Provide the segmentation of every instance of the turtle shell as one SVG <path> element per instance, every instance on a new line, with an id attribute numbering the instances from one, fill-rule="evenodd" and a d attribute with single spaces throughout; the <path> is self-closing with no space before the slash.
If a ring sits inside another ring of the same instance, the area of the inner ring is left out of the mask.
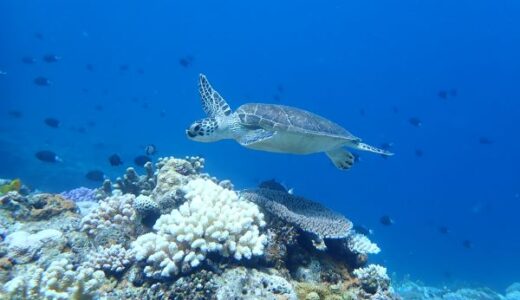
<path id="1" fill-rule="evenodd" d="M 241 105 L 236 111 L 242 125 L 246 127 L 255 128 L 262 128 L 267 130 L 282 131 L 297 133 L 327 136 L 358 141 L 361 140 L 339 125 L 331 121 L 313 113 L 300 109 L 282 105 L 255 103 Z"/>

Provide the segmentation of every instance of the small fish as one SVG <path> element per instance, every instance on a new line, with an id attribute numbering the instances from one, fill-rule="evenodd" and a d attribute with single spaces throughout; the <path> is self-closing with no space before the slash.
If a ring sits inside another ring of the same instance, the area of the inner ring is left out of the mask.
<path id="1" fill-rule="evenodd" d="M 87 71 L 92 71 L 90 72 L 94 71 L 94 65 L 89 63 L 85 65 L 85 67 Z"/>
<path id="2" fill-rule="evenodd" d="M 450 231 L 448 227 L 444 226 L 440 226 L 438 229 L 439 233 L 444 234 L 448 234 Z"/>
<path id="3" fill-rule="evenodd" d="M 354 225 L 353 228 L 356 232 L 362 234 L 366 236 L 373 234 L 373 230 L 363 225 Z"/>
<path id="4" fill-rule="evenodd" d="M 187 57 L 182 57 L 184 58 L 179 59 L 179 64 L 185 68 L 187 68 L 187 67 L 191 66 L 191 65 L 193 61 L 193 57 L 191 56 L 185 56 Z"/>
<path id="5" fill-rule="evenodd" d="M 277 94 L 276 93 L 273 97 L 273 99 L 274 101 L 279 103 L 280 101 L 281 103 L 281 97 Z"/>
<path id="6" fill-rule="evenodd" d="M 380 223 L 386 226 L 389 226 L 394 224 L 394 220 L 389 216 L 387 215 L 385 215 L 380 218 Z"/>
<path id="7" fill-rule="evenodd" d="M 43 60 L 48 63 L 52 63 L 57 62 L 62 59 L 60 58 L 62 57 L 57 56 L 53 54 L 47 54 L 43 56 Z"/>
<path id="8" fill-rule="evenodd" d="M 286 187 L 285 186 L 274 179 L 270 179 L 270 180 L 263 181 L 257 186 L 260 188 L 273 190 L 288 193 L 288 191 Z"/>
<path id="9" fill-rule="evenodd" d="M 21 111 L 15 110 L 10 110 L 9 112 L 8 110 L 8 115 L 13 118 L 21 118 L 23 115 Z"/>
<path id="10" fill-rule="evenodd" d="M 447 99 L 448 97 L 448 91 L 444 90 L 442 90 L 438 92 L 438 97 L 442 98 L 443 99 Z"/>
<path id="11" fill-rule="evenodd" d="M 103 111 L 104 108 L 103 107 L 101 104 L 97 104 L 94 108 L 95 110 L 99 112 Z"/>
<path id="12" fill-rule="evenodd" d="M 399 112 L 399 108 L 396 106 L 394 106 L 393 105 L 392 110 L 394 114 L 398 114 Z"/>
<path id="13" fill-rule="evenodd" d="M 283 93 L 285 89 L 283 85 L 282 84 L 278 84 L 277 86 L 277 90 L 279 93 Z"/>
<path id="14" fill-rule="evenodd" d="M 145 73 L 143 68 L 139 68 L 138 67 L 137 72 L 139 75 L 143 75 Z"/>
<path id="15" fill-rule="evenodd" d="M 58 157 L 55 152 L 48 150 L 43 150 L 35 153 L 35 157 L 41 161 L 52 163 L 59 162 L 63 161 Z"/>
<path id="16" fill-rule="evenodd" d="M 464 240 L 462 243 L 463 247 L 467 249 L 469 249 L 473 248 L 473 244 L 472 241 L 468 240 Z"/>
<path id="17" fill-rule="evenodd" d="M 44 39 L 44 37 L 43 33 L 39 32 L 35 32 L 33 36 L 37 39 L 42 40 Z"/>
<path id="18" fill-rule="evenodd" d="M 134 158 L 134 163 L 138 166 L 142 167 L 148 162 L 152 160 L 147 156 L 144 155 L 140 155 Z"/>
<path id="19" fill-rule="evenodd" d="M 39 86 L 47 86 L 51 85 L 51 81 L 47 78 L 42 76 L 38 76 L 33 80 L 34 84 L 38 85 Z"/>
<path id="20" fill-rule="evenodd" d="M 36 63 L 36 59 L 32 57 L 28 56 L 23 56 L 25 57 L 22 57 L 21 61 L 26 64 L 32 64 Z"/>
<path id="21" fill-rule="evenodd" d="M 7 75 L 7 72 L 2 70 L 0 70 L 0 75 L 4 75 L 3 76 Z"/>
<path id="22" fill-rule="evenodd" d="M 95 127 L 96 125 L 97 124 L 93 121 L 88 121 L 87 124 L 89 127 Z"/>
<path id="23" fill-rule="evenodd" d="M 98 170 L 92 170 L 88 172 L 87 172 L 85 176 L 88 179 L 92 181 L 101 182 L 103 182 L 104 181 L 106 177 L 104 173 L 102 171 Z"/>
<path id="24" fill-rule="evenodd" d="M 122 64 L 119 66 L 119 70 L 122 71 L 128 71 L 129 69 L 129 65 L 127 64 Z"/>
<path id="25" fill-rule="evenodd" d="M 22 185 L 20 179 L 15 179 L 11 181 L 11 182 L 0 185 L 0 195 L 7 193 L 11 191 L 19 191 Z"/>
<path id="26" fill-rule="evenodd" d="M 145 147 L 144 151 L 147 156 L 153 155 L 157 153 L 157 149 L 155 145 L 154 144 L 150 144 Z"/>
<path id="27" fill-rule="evenodd" d="M 424 153 L 423 154 L 423 150 L 419 149 L 415 149 L 415 155 L 418 157 L 422 157 Z"/>
<path id="28" fill-rule="evenodd" d="M 161 110 L 159 114 L 160 117 L 162 118 L 166 117 L 166 111 L 165 110 Z"/>
<path id="29" fill-rule="evenodd" d="M 118 154 L 112 154 L 108 159 L 111 166 L 118 166 L 123 164 L 123 162 Z"/>
<path id="30" fill-rule="evenodd" d="M 60 124 L 60 122 L 59 120 L 55 118 L 50 117 L 45 119 L 44 118 L 44 123 L 50 127 L 54 128 L 58 128 Z"/>
<path id="31" fill-rule="evenodd" d="M 493 144 L 493 141 L 490 139 L 486 137 L 480 137 L 479 139 L 479 143 L 483 145 L 489 145 Z"/>
<path id="32" fill-rule="evenodd" d="M 418 127 L 422 126 L 422 122 L 419 118 L 415 117 L 412 117 L 408 120 L 410 124 L 416 127 Z"/>

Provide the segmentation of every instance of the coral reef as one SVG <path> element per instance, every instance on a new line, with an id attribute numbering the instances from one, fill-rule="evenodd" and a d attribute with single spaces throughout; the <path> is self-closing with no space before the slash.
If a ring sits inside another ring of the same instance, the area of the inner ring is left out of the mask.
<path id="1" fill-rule="evenodd" d="M 90 201 L 95 201 L 97 200 L 96 195 L 96 190 L 87 188 L 85 187 L 81 187 L 60 193 L 60 196 L 73 201 L 75 202 Z"/>
<path id="2" fill-rule="evenodd" d="M 331 299 L 395 299 L 383 267 L 372 265 L 365 267 L 369 254 L 376 254 L 381 250 L 365 236 L 355 233 L 349 220 L 315 202 L 290 194 L 283 189 L 258 189 L 236 192 L 231 181 L 218 179 L 202 172 L 205 161 L 199 157 L 173 158 L 159 158 L 154 171 L 152 163 L 146 163 L 142 176 L 131 167 L 113 183 L 107 179 L 98 190 L 79 188 L 56 195 L 40 193 L 21 194 L 13 190 L 0 196 L 0 298 L 15 299 Z"/>
<path id="3" fill-rule="evenodd" d="M 61 299 L 65 300 L 70 299 L 90 299 L 99 294 L 99 290 L 105 282 L 105 277 L 102 271 L 96 271 L 92 268 L 80 267 L 75 269 L 67 258 L 63 258 L 54 261 L 45 269 L 37 267 L 31 267 L 23 274 L 16 277 L 4 284 L 3 290 L 10 299 Z"/>
<path id="4" fill-rule="evenodd" d="M 241 197 L 255 203 L 270 213 L 287 222 L 293 224 L 302 230 L 313 235 L 316 248 L 322 250 L 326 249 L 323 239 L 340 239 L 345 238 L 350 234 L 353 224 L 343 216 L 330 210 L 316 202 L 281 191 L 269 189 L 256 189 L 254 190 L 247 190 L 240 193 Z"/>
<path id="5" fill-rule="evenodd" d="M 168 215 L 162 215 L 153 227 L 158 233 L 149 233 L 141 236 L 131 244 L 136 253 L 136 258 L 141 261 L 146 260 L 147 265 L 143 270 L 148 277 L 169 277 L 198 266 L 205 258 L 208 252 L 217 252 L 224 256 L 232 256 L 237 260 L 244 258 L 249 259 L 254 255 L 262 255 L 267 236 L 260 234 L 260 228 L 264 226 L 263 216 L 254 204 L 240 200 L 235 192 L 223 188 L 208 180 L 196 179 L 188 183 L 184 188 L 187 202 L 180 206 L 178 210 L 174 210 Z"/>

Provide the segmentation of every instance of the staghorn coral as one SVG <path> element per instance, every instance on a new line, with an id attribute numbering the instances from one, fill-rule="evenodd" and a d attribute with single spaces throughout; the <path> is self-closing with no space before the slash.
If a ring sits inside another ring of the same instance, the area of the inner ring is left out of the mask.
<path id="1" fill-rule="evenodd" d="M 131 234 L 134 229 L 134 221 L 136 218 L 136 212 L 133 205 L 135 197 L 132 193 L 119 196 L 111 196 L 99 202 L 99 207 L 95 208 L 91 213 L 82 218 L 81 223 L 81 230 L 86 232 L 90 235 L 95 235 L 104 228 L 117 228 L 121 229 L 125 232 Z"/>
<path id="2" fill-rule="evenodd" d="M 31 266 L 27 271 L 4 284 L 3 291 L 10 299 L 48 299 L 57 300 L 80 299 L 90 299 L 98 295 L 100 287 L 105 283 L 105 277 L 103 271 L 96 271 L 89 267 L 85 267 L 81 266 L 75 269 L 67 257 L 54 261 L 45 269 L 35 266 Z"/>
<path id="3" fill-rule="evenodd" d="M 365 235 L 356 233 L 349 236 L 346 241 L 348 249 L 353 253 L 365 255 L 370 254 L 377 254 L 381 251 L 377 244 L 371 242 Z"/>
<path id="4" fill-rule="evenodd" d="M 87 260 L 87 265 L 88 265 L 95 269 L 100 270 L 111 273 L 120 273 L 124 271 L 134 260 L 134 253 L 130 250 L 125 248 L 121 245 L 117 244 L 104 248 L 99 246 L 97 252 L 90 254 Z"/>
<path id="5" fill-rule="evenodd" d="M 140 236 L 132 245 L 138 260 L 146 261 L 145 274 L 149 277 L 169 277 L 198 266 L 205 258 L 207 253 L 216 252 L 226 257 L 231 255 L 237 260 L 244 258 L 248 259 L 255 255 L 262 255 L 267 236 L 260 234 L 260 228 L 264 226 L 263 216 L 259 211 L 257 206 L 252 203 L 240 200 L 235 192 L 223 188 L 208 180 L 196 179 L 189 182 L 183 189 L 188 200 L 176 210 L 167 215 L 162 215 L 157 221 L 154 228 L 158 233 L 150 233 Z"/>
<path id="6" fill-rule="evenodd" d="M 306 232 L 315 236 L 315 240 L 313 240 L 315 247 L 321 250 L 326 249 L 322 238 L 337 239 L 346 238 L 349 234 L 352 227 L 352 223 L 344 217 L 326 208 L 320 204 L 285 192 L 269 189 L 255 189 L 241 192 L 240 196 L 247 200 L 254 202 L 267 211 L 281 219 L 296 226 Z"/>
<path id="7" fill-rule="evenodd" d="M 381 265 L 371 264 L 366 267 L 357 269 L 352 272 L 359 280 L 363 289 L 368 293 L 375 294 L 379 291 L 384 291 L 388 289 L 390 285 L 390 279 L 387 273 L 387 269 Z"/>

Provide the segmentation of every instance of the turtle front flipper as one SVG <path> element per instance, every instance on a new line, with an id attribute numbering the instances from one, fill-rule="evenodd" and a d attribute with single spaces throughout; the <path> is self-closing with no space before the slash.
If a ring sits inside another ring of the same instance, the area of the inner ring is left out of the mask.
<path id="1" fill-rule="evenodd" d="M 352 167 L 355 158 L 354 158 L 353 154 L 346 150 L 342 148 L 338 148 L 330 151 L 327 151 L 326 154 L 331 160 L 336 167 L 342 170 L 346 170 Z"/>
<path id="2" fill-rule="evenodd" d="M 250 147 L 254 145 L 255 144 L 259 143 L 271 138 L 275 135 L 276 132 L 269 131 L 264 129 L 257 129 L 255 130 L 251 130 L 246 132 L 236 139 L 239 144 L 246 147 Z"/>
<path id="3" fill-rule="evenodd" d="M 203 109 L 208 116 L 208 117 L 227 116 L 231 115 L 231 111 L 230 107 L 224 99 L 220 96 L 218 92 L 213 89 L 209 82 L 204 74 L 199 74 L 199 92 L 201 97 Z"/>
<path id="4" fill-rule="evenodd" d="M 379 154 L 385 156 L 390 156 L 394 155 L 394 154 L 386 150 L 382 149 L 363 143 L 359 143 L 352 146 L 352 147 L 356 149 L 370 152 Z"/>

